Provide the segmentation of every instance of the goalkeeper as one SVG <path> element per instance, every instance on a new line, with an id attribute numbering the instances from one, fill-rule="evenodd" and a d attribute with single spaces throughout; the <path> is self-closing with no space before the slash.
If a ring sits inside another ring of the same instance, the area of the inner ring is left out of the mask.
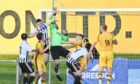
<path id="1" fill-rule="evenodd" d="M 59 81 L 62 81 L 62 79 L 59 72 L 60 60 L 59 61 L 60 57 L 61 56 L 62 56 L 66 58 L 68 56 L 70 56 L 70 51 L 66 49 L 63 47 L 62 46 L 62 42 L 68 41 L 68 38 L 67 33 L 63 34 L 59 33 L 58 30 L 58 25 L 56 24 L 55 15 L 56 17 L 56 12 L 54 12 L 52 18 L 51 16 L 50 29 L 50 36 L 51 50 L 50 48 L 52 59 L 53 59 L 55 64 L 55 69 L 54 67 L 56 74 L 56 76 Z"/>

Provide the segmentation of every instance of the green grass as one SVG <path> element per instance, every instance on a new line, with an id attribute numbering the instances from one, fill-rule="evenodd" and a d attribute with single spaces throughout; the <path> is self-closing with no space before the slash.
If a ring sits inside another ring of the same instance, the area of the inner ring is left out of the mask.
<path id="1" fill-rule="evenodd" d="M 0 84 L 16 84 L 16 80 L 15 82 L 16 78 L 16 63 L 12 63 L 8 62 L 9 63 L 5 62 L 0 62 Z M 17 59 L 17 55 L 0 55 L 0 60 L 16 60 Z"/>
<path id="2" fill-rule="evenodd" d="M 8 62 L 9 63 L 1 62 L 0 63 L 0 84 L 17 84 L 15 83 L 16 81 L 16 63 L 12 63 Z M 67 70 L 65 63 L 66 62 L 61 62 L 60 69 L 60 73 L 63 79 L 63 81 L 61 82 L 56 79 L 54 69 L 53 70 L 54 65 L 55 64 L 51 63 L 51 68 L 52 66 L 51 71 L 51 76 L 52 74 L 51 79 L 51 84 L 66 84 L 66 68 Z M 115 54 L 115 58 L 122 57 L 122 58 L 133 59 L 140 59 L 140 54 Z M 18 56 L 19 55 L 0 55 L 0 60 L 16 60 Z M 47 65 L 47 83 L 48 81 L 48 76 L 49 72 L 48 74 L 49 69 Z"/>
<path id="3" fill-rule="evenodd" d="M 16 63 L 12 63 L 8 62 L 9 63 L 4 62 L 0 62 L 0 84 L 16 84 Z M 66 62 L 61 62 L 60 71 L 60 73 L 63 79 L 63 81 L 61 82 L 56 79 L 55 73 L 53 68 L 54 64 L 52 62 L 51 64 L 51 68 L 52 66 L 51 71 L 51 84 L 66 84 L 66 68 L 67 70 L 65 63 Z M 0 55 L 0 60 L 16 60 L 18 56 L 19 55 Z M 48 76 L 49 72 L 48 74 L 49 69 L 47 65 L 46 67 L 47 71 L 47 84 L 48 82 Z"/>
<path id="4" fill-rule="evenodd" d="M 0 63 L 0 84 L 15 84 L 16 80 L 15 82 L 16 78 L 16 63 Z"/>
<path id="5" fill-rule="evenodd" d="M 54 64 L 51 63 L 52 67 L 51 65 L 51 71 L 52 69 L 51 74 L 51 84 L 66 84 L 66 72 L 67 68 L 66 67 L 66 63 L 65 62 L 61 62 L 60 67 L 60 73 L 63 79 L 63 81 L 61 82 L 57 80 L 55 75 L 54 68 Z M 48 67 L 47 66 L 47 71 L 48 71 Z M 46 73 L 49 74 L 48 72 Z"/>

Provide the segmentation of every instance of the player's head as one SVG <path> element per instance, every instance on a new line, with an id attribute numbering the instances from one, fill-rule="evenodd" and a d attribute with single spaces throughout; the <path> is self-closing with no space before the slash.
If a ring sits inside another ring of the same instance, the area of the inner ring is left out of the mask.
<path id="1" fill-rule="evenodd" d="M 25 33 L 24 32 L 21 36 L 22 41 L 23 40 L 27 40 L 27 34 Z"/>
<path id="2" fill-rule="evenodd" d="M 37 28 L 41 28 L 42 24 L 42 20 L 41 19 L 37 19 L 36 22 L 36 24 Z"/>
<path id="3" fill-rule="evenodd" d="M 84 40 L 84 43 L 89 43 L 89 41 L 86 37 Z"/>
<path id="4" fill-rule="evenodd" d="M 41 41 L 43 38 L 43 33 L 38 33 L 37 36 L 36 36 L 39 41 Z"/>
<path id="5" fill-rule="evenodd" d="M 76 39 L 77 40 L 83 40 L 84 36 L 81 34 L 77 34 Z"/>
<path id="6" fill-rule="evenodd" d="M 107 30 L 107 25 L 101 25 L 100 28 L 101 33 L 104 32 L 108 31 Z"/>

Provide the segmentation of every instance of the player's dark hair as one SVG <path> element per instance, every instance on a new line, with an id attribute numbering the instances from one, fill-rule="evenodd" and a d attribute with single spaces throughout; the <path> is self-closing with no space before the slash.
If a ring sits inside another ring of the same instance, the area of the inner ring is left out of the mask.
<path id="1" fill-rule="evenodd" d="M 90 41 L 86 38 L 85 37 L 84 42 L 88 42 Z"/>
<path id="2" fill-rule="evenodd" d="M 38 33 L 36 37 L 37 37 L 38 40 L 42 40 L 43 36 L 43 33 Z"/>
<path id="3" fill-rule="evenodd" d="M 26 33 L 22 33 L 21 38 L 22 40 L 26 40 L 27 38 L 27 34 Z"/>
<path id="4" fill-rule="evenodd" d="M 100 26 L 106 31 L 107 29 L 107 25 L 106 26 L 105 24 Z"/>
<path id="5" fill-rule="evenodd" d="M 41 19 L 37 19 L 36 22 L 36 23 L 41 22 L 43 21 Z"/>
<path id="6" fill-rule="evenodd" d="M 83 40 L 84 36 L 82 34 L 78 34 L 76 35 L 82 37 Z"/>

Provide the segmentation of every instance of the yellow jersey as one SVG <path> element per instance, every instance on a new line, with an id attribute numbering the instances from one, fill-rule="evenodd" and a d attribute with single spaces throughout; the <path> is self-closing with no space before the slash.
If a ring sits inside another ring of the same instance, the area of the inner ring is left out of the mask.
<path id="1" fill-rule="evenodd" d="M 85 67 L 86 62 L 86 58 L 83 56 L 84 57 L 80 57 L 79 61 L 78 61 L 80 69 L 81 70 L 83 71 Z M 83 42 L 83 40 L 79 40 L 77 41 L 76 41 L 74 45 L 71 47 L 76 48 L 76 50 L 80 48 L 86 47 L 85 46 Z"/>
<path id="2" fill-rule="evenodd" d="M 109 51 L 111 51 L 112 53 L 113 49 L 113 45 L 114 35 L 112 33 L 108 32 L 104 32 L 98 36 L 97 41 L 98 43 L 99 41 L 100 48 L 100 52 Z"/>
<path id="3" fill-rule="evenodd" d="M 37 51 L 35 55 L 36 60 L 44 61 L 44 54 Z M 40 41 L 36 44 L 36 49 L 38 49 L 42 51 L 44 50 L 44 43 Z"/>
<path id="4" fill-rule="evenodd" d="M 84 47 L 83 43 L 84 45 L 83 40 L 78 40 L 80 41 L 76 41 L 76 42 L 73 46 L 72 44 L 72 48 L 76 48 L 76 49 Z"/>

